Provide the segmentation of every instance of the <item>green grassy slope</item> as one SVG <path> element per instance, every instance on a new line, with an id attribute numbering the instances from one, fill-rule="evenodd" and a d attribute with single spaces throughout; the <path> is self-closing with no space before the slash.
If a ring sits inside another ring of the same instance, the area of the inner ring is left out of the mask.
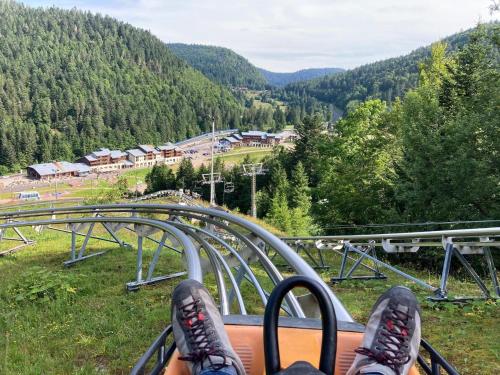
<path id="1" fill-rule="evenodd" d="M 70 236 L 58 232 L 46 231 L 37 237 L 38 243 L 12 256 L 0 258 L 0 374 L 128 374 L 131 367 L 169 320 L 170 295 L 177 281 L 173 280 L 154 286 L 146 287 L 135 293 L 127 293 L 123 284 L 134 279 L 136 252 L 132 249 L 121 249 L 112 244 L 90 240 L 89 251 L 110 250 L 105 255 L 89 259 L 71 268 L 64 268 L 61 263 L 69 257 Z M 438 306 L 424 301 L 428 293 L 401 279 L 390 274 L 387 281 L 353 282 L 332 286 L 356 320 L 365 323 L 372 304 L 387 287 L 397 284 L 407 285 L 415 291 L 423 306 L 423 335 L 464 374 L 493 374 L 499 372 L 498 322 L 500 318 L 498 304 L 480 302 L 463 306 L 447 305 Z M 168 256 L 160 259 L 158 267 L 163 274 L 182 270 L 182 258 L 174 252 L 168 252 Z M 250 313 L 263 313 L 258 297 L 247 284 L 243 289 Z M 451 292 L 474 293 L 473 284 L 451 278 L 450 284 Z M 326 281 L 338 271 L 339 258 L 327 257 L 333 269 L 322 274 Z M 145 242 L 145 264 L 151 257 L 155 245 Z M 209 275 L 206 282 L 211 292 L 216 293 L 214 279 Z M 435 283 L 436 277 L 419 272 L 418 276 Z M 263 271 L 254 266 L 255 273 L 261 278 Z M 134 244 L 134 238 L 125 235 L 128 242 Z M 24 230 L 27 235 L 35 235 L 29 230 Z M 96 234 L 105 235 L 99 229 Z"/>

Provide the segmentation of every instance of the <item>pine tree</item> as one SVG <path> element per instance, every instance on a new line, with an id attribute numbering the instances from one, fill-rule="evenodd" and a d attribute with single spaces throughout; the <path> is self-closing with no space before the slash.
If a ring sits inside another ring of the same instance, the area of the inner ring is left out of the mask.
<path id="1" fill-rule="evenodd" d="M 166 165 L 155 165 L 151 170 L 146 176 L 145 180 L 147 184 L 146 192 L 150 193 L 163 190 L 168 190 L 175 189 L 176 185 L 176 179 L 175 175 L 171 169 Z"/>
<path id="2" fill-rule="evenodd" d="M 311 203 L 311 193 L 308 184 L 308 177 L 301 162 L 298 162 L 292 172 L 290 195 L 291 219 L 291 234 L 295 236 L 309 235 L 312 224 L 312 219 L 310 215 Z"/>
<path id="3" fill-rule="evenodd" d="M 180 163 L 179 168 L 177 172 L 176 184 L 177 188 L 184 189 L 192 190 L 195 186 L 196 180 L 196 176 L 194 168 L 191 160 L 187 158 L 183 158 Z"/>
<path id="4" fill-rule="evenodd" d="M 292 219 L 288 203 L 288 194 L 289 184 L 285 170 L 280 166 L 274 169 L 271 179 L 272 181 L 271 185 L 273 189 L 272 196 L 270 204 L 270 208 L 266 216 L 268 222 L 284 232 L 290 232 L 292 228 Z"/>

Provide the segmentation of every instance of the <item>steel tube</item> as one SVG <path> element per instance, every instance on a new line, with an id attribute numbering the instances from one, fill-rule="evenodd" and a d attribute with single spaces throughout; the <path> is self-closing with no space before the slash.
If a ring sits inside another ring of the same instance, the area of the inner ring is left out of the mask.
<path id="1" fill-rule="evenodd" d="M 255 287 L 265 306 L 267 303 L 267 297 L 265 292 L 250 267 L 236 250 L 226 242 L 208 231 L 183 223 L 170 223 L 175 226 L 176 226 L 189 228 L 204 234 L 208 236 L 213 240 L 220 244 L 229 251 L 232 255 L 236 257 L 245 273 L 249 278 L 252 283 Z"/>
<path id="2" fill-rule="evenodd" d="M 193 244 L 183 232 L 176 228 L 166 223 L 155 220 L 137 217 L 89 217 L 87 218 L 75 218 L 53 219 L 37 220 L 24 222 L 8 223 L 0 224 L 0 228 L 6 228 L 55 224 L 90 223 L 100 223 L 104 222 L 109 223 L 120 223 L 141 224 L 157 228 L 168 232 L 178 239 L 183 246 L 186 259 L 186 264 L 189 278 L 202 282 L 202 273 L 200 261 L 198 254 Z"/>
<path id="3" fill-rule="evenodd" d="M 426 283 L 421 280 L 409 275 L 402 271 L 392 266 L 388 265 L 388 264 L 373 257 L 359 250 L 353 246 L 346 243 L 346 246 L 349 246 L 349 249 L 359 254 L 360 255 L 364 255 L 364 257 L 370 259 L 381 266 L 386 268 L 398 274 L 403 277 L 408 279 L 424 287 L 433 291 L 437 290 L 436 289 L 436 288 Z"/>

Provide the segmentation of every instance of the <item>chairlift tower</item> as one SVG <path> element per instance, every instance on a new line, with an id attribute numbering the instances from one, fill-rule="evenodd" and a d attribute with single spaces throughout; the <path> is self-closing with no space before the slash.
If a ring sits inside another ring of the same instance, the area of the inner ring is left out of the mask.
<path id="1" fill-rule="evenodd" d="M 212 166 L 211 173 L 203 174 L 202 175 L 202 179 L 201 184 L 204 185 L 210 185 L 210 205 L 212 206 L 216 206 L 215 195 L 215 184 L 223 182 L 223 178 L 220 172 L 213 172 L 213 168 Z"/>
<path id="2" fill-rule="evenodd" d="M 211 164 L 210 185 L 210 204 L 211 206 L 215 206 L 215 190 L 214 169 L 214 158 L 215 136 L 215 119 L 216 118 L 212 117 L 212 133 L 211 154 Z"/>
<path id="3" fill-rule="evenodd" d="M 256 175 L 266 175 L 267 170 L 263 168 L 263 163 L 255 163 L 251 164 L 242 164 L 243 170 L 243 176 L 251 176 L 251 215 L 255 218 L 257 217 L 256 198 Z"/>

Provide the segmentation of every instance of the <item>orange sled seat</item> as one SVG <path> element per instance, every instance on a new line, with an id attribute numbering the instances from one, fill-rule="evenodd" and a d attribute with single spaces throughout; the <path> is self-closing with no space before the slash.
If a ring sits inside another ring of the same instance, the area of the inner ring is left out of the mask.
<path id="1" fill-rule="evenodd" d="M 317 368 L 318 366 L 322 340 L 321 321 L 314 319 L 281 317 L 279 321 L 279 345 L 282 368 L 286 368 L 298 360 L 303 360 L 309 362 Z M 263 316 L 237 315 L 224 316 L 225 327 L 234 349 L 242 360 L 248 375 L 265 375 L 263 336 Z M 342 375 L 346 373 L 354 359 L 355 355 L 354 350 L 359 347 L 362 341 L 364 327 L 357 323 L 338 322 L 337 349 L 335 375 Z M 175 351 L 165 371 L 165 375 L 191 375 L 184 361 L 178 360 L 178 352 Z M 419 371 L 414 368 L 410 371 L 410 375 L 418 375 Z"/>

